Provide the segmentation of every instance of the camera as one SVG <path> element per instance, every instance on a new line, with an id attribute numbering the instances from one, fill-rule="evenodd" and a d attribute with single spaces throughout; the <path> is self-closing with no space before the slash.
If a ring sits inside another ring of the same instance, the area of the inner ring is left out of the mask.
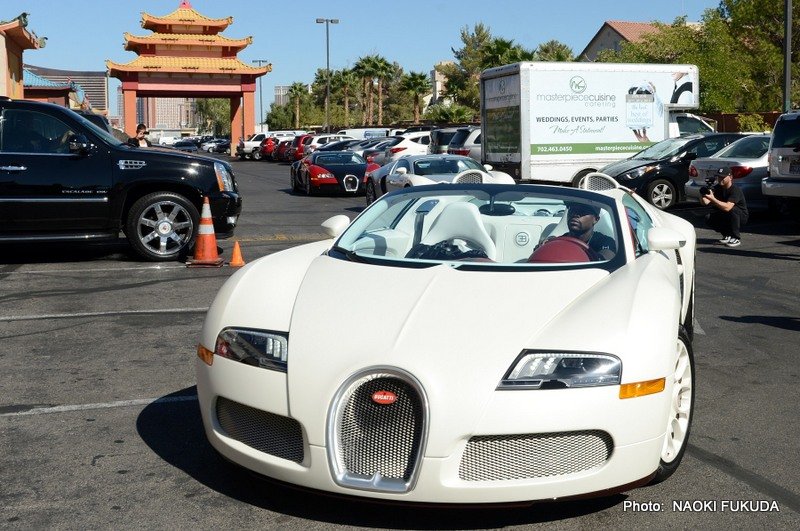
<path id="1" fill-rule="evenodd" d="M 714 178 L 706 178 L 705 180 L 706 186 L 702 186 L 700 189 L 700 193 L 702 197 L 711 193 L 711 189 L 714 185 L 716 181 Z"/>

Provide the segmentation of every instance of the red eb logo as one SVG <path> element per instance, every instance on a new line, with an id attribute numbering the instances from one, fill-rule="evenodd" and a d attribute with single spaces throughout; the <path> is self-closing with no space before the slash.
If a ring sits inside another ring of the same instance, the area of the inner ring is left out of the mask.
<path id="1" fill-rule="evenodd" d="M 397 399 L 397 395 L 390 391 L 379 390 L 372 394 L 372 399 L 375 403 L 383 405 L 389 405 L 394 403 Z"/>

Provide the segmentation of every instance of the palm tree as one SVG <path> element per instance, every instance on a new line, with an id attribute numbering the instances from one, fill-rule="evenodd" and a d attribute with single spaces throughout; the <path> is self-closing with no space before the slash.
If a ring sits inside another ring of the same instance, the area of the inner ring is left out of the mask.
<path id="1" fill-rule="evenodd" d="M 465 106 L 454 103 L 450 105 L 439 104 L 429 107 L 425 114 L 425 119 L 440 123 L 465 123 L 473 121 L 475 116 L 475 111 Z"/>
<path id="2" fill-rule="evenodd" d="M 373 83 L 378 69 L 376 56 L 369 55 L 361 58 L 355 63 L 354 70 L 362 80 L 364 99 L 364 114 L 362 118 L 362 125 L 372 124 L 373 120 Z"/>
<path id="3" fill-rule="evenodd" d="M 420 114 L 420 103 L 421 97 L 429 93 L 432 87 L 429 77 L 425 74 L 421 72 L 411 72 L 403 77 L 400 84 L 401 89 L 412 94 L 414 98 L 414 122 L 419 124 Z"/>
<path id="4" fill-rule="evenodd" d="M 486 45 L 482 59 L 482 69 L 490 68 L 522 61 L 529 61 L 536 59 L 536 52 L 532 51 L 526 50 L 520 45 L 514 43 L 513 39 L 494 38 Z"/>
<path id="5" fill-rule="evenodd" d="M 354 94 L 358 87 L 359 81 L 357 74 L 351 69 L 343 69 L 334 72 L 331 79 L 333 90 L 342 94 L 344 111 L 344 126 L 350 127 L 349 112 L 349 99 L 351 94 Z"/>
<path id="6" fill-rule="evenodd" d="M 574 60 L 574 56 L 571 48 L 565 44 L 553 39 L 542 44 L 537 48 L 536 53 L 538 60 L 545 61 L 552 61 L 569 62 Z"/>
<path id="7" fill-rule="evenodd" d="M 375 77 L 377 78 L 378 110 L 377 123 L 381 126 L 383 123 L 383 95 L 384 81 L 392 78 L 395 73 L 395 67 L 382 56 L 375 56 Z"/>
<path id="8" fill-rule="evenodd" d="M 287 93 L 290 99 L 294 104 L 294 128 L 299 130 L 300 124 L 300 105 L 301 99 L 307 95 L 308 93 L 307 85 L 300 82 L 293 82 Z"/>

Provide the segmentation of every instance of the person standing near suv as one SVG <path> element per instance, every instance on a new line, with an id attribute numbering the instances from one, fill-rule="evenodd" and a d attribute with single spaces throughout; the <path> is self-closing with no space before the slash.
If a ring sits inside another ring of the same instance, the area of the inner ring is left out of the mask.
<path id="1" fill-rule="evenodd" d="M 729 247 L 736 247 L 741 244 L 740 227 L 747 222 L 749 215 L 744 195 L 740 188 L 733 184 L 733 178 L 730 168 L 719 168 L 717 175 L 717 184 L 713 188 L 703 187 L 701 191 L 700 203 L 706 206 L 711 206 L 715 209 L 706 217 L 709 227 L 721 233 L 723 237 L 718 241 Z"/>
<path id="2" fill-rule="evenodd" d="M 146 125 L 140 122 L 137 126 L 136 133 L 135 137 L 129 138 L 127 142 L 130 145 L 134 147 L 151 147 L 151 142 L 144 136 L 148 133 Z"/>

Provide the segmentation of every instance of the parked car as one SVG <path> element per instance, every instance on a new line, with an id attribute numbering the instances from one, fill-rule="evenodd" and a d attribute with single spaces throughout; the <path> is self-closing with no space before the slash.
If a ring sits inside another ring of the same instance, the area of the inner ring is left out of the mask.
<path id="1" fill-rule="evenodd" d="M 781 200 L 795 200 L 800 197 L 800 111 L 796 110 L 780 115 L 773 129 L 770 146 L 768 151 L 769 175 L 762 183 L 762 190 L 766 196 Z"/>
<path id="2" fill-rule="evenodd" d="M 313 135 L 303 146 L 303 154 L 307 155 L 319 148 L 333 141 L 344 140 L 355 140 L 353 136 L 338 134 L 322 134 L 320 135 Z"/>
<path id="3" fill-rule="evenodd" d="M 333 141 L 317 148 L 317 151 L 336 151 L 349 150 L 353 150 L 350 148 L 362 141 L 361 140 L 355 139 L 347 139 L 343 140 Z"/>
<path id="4" fill-rule="evenodd" d="M 448 145 L 458 130 L 457 126 L 444 128 L 434 129 L 430 131 L 431 137 L 428 147 L 428 153 L 435 154 L 448 154 Z"/>
<path id="5" fill-rule="evenodd" d="M 226 142 L 230 142 L 223 138 L 214 138 L 209 140 L 204 141 L 200 144 L 199 149 L 200 151 L 211 152 L 216 152 L 215 148 L 218 144 Z"/>
<path id="6" fill-rule="evenodd" d="M 396 145 L 403 140 L 404 137 L 400 136 L 387 137 L 387 138 L 371 147 L 365 148 L 361 155 L 366 159 L 378 165 L 383 165 L 386 161 L 386 154 L 388 149 Z"/>
<path id="7" fill-rule="evenodd" d="M 259 160 L 261 156 L 260 150 L 261 144 L 266 137 L 266 133 L 255 133 L 246 140 L 240 138 L 236 150 L 236 155 L 242 160 L 254 158 L 253 159 Z"/>
<path id="8" fill-rule="evenodd" d="M 190 140 L 180 140 L 173 143 L 171 147 L 178 150 L 187 152 L 192 153 L 198 153 L 198 147 L 196 143 Z"/>
<path id="9" fill-rule="evenodd" d="M 416 131 L 418 132 L 405 133 L 401 136 L 402 140 L 395 144 L 385 149 L 384 156 L 384 164 L 395 161 L 402 156 L 409 155 L 426 154 L 428 150 L 428 145 L 430 142 L 430 131 Z"/>
<path id="10" fill-rule="evenodd" d="M 388 139 L 388 137 L 377 137 L 373 138 L 369 138 L 362 140 L 348 148 L 350 150 L 364 156 L 364 152 L 369 149 L 376 148 L 377 150 L 377 145 L 385 143 Z"/>
<path id="11" fill-rule="evenodd" d="M 211 152 L 220 153 L 225 153 L 230 154 L 231 150 L 230 147 L 232 142 L 228 139 L 221 139 L 221 141 L 216 144 L 212 146 Z"/>
<path id="12" fill-rule="evenodd" d="M 278 145 L 276 150 L 273 155 L 273 160 L 282 161 L 288 161 L 288 150 L 292 143 L 294 139 L 286 139 L 280 141 Z"/>
<path id="13" fill-rule="evenodd" d="M 158 145 L 165 146 L 171 146 L 177 141 L 181 138 L 173 136 L 172 136 L 161 136 L 158 140 Z"/>
<path id="14" fill-rule="evenodd" d="M 599 170 L 614 178 L 623 186 L 633 189 L 659 209 L 669 209 L 684 199 L 684 188 L 689 179 L 689 164 L 695 159 L 712 155 L 732 142 L 746 136 L 740 133 L 711 133 L 707 134 L 694 134 L 662 140 L 648 147 L 629 158 L 612 163 Z"/>
<path id="15" fill-rule="evenodd" d="M 382 195 L 391 191 L 411 186 L 448 182 L 453 183 L 489 183 L 514 184 L 514 179 L 502 172 L 491 173 L 491 166 L 485 167 L 468 157 L 455 155 L 440 154 L 436 155 L 408 155 L 386 165 L 368 170 L 365 175 L 365 193 L 367 205 L 373 202 Z"/>
<path id="16" fill-rule="evenodd" d="M 691 223 L 647 205 L 640 197 L 615 188 L 600 192 L 556 186 L 449 184 L 408 188 L 382 197 L 352 220 L 341 214 L 322 223 L 330 238 L 261 257 L 227 280 L 210 306 L 200 337 L 195 364 L 199 407 L 208 441 L 228 462 L 302 488 L 375 501 L 448 504 L 512 503 L 589 496 L 606 496 L 666 480 L 677 470 L 688 446 L 694 407 L 694 362 L 691 337 L 696 238 Z M 578 206 L 599 213 L 595 232 L 606 234 L 615 246 L 615 256 L 593 261 L 576 240 L 564 235 L 539 244 L 546 228 L 567 216 L 554 214 Z"/>
<path id="17" fill-rule="evenodd" d="M 299 135 L 294 138 L 286 153 L 289 162 L 297 161 L 304 157 L 304 146 L 310 143 L 313 136 L 312 134 L 302 134 L 304 135 Z"/>
<path id="18" fill-rule="evenodd" d="M 114 134 L 114 130 L 106 116 L 87 110 L 77 109 L 74 111 L 95 125 L 99 127 L 105 131 L 113 135 Z"/>
<path id="19" fill-rule="evenodd" d="M 296 192 L 303 191 L 309 196 L 319 192 L 358 194 L 363 193 L 364 189 L 363 183 L 365 171 L 372 165 L 357 154 L 350 151 L 322 151 L 314 152 L 302 159 L 299 166 L 295 172 L 290 173 L 290 185 L 292 190 Z"/>
<path id="20" fill-rule="evenodd" d="M 470 126 L 468 127 L 460 128 L 455 134 L 450 141 L 447 148 L 447 153 L 457 155 L 468 156 L 481 163 L 481 156 L 482 152 L 481 143 L 481 131 L 480 127 Z"/>
<path id="21" fill-rule="evenodd" d="M 169 149 L 140 149 L 121 142 L 76 113 L 59 105 L 0 97 L 0 205 L 0 242 L 56 241 L 60 242 L 115 241 L 122 230 L 138 257 L 152 261 L 174 260 L 183 257 L 192 245 L 199 228 L 199 220 L 204 198 L 209 198 L 214 227 L 218 239 L 231 236 L 238 221 L 242 203 L 231 166 L 226 162 Z"/>
<path id="22" fill-rule="evenodd" d="M 771 136 L 767 134 L 754 134 L 735 141 L 710 157 L 697 159 L 691 162 L 689 169 L 690 178 L 685 187 L 685 197 L 690 200 L 700 200 L 700 188 L 704 186 L 713 186 L 716 180 L 717 171 L 722 168 L 729 169 L 737 186 L 743 191 L 749 210 L 769 208 L 769 204 L 761 189 L 763 178 L 767 177 L 768 171 L 767 155 Z"/>

